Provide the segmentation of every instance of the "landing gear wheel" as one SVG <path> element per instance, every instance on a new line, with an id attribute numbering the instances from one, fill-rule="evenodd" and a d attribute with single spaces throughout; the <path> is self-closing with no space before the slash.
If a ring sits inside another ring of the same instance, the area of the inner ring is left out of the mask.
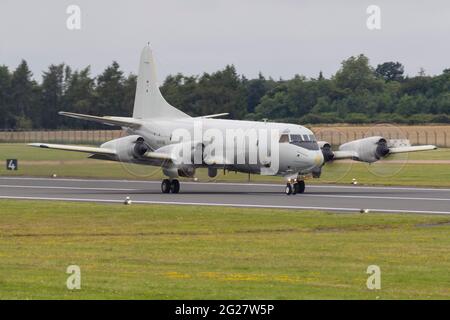
<path id="1" fill-rule="evenodd" d="M 286 186 L 285 191 L 286 195 L 291 195 L 292 193 L 292 188 L 291 184 L 288 183 Z"/>
<path id="2" fill-rule="evenodd" d="M 162 193 L 169 193 L 171 188 L 171 184 L 169 180 L 168 179 L 164 179 L 161 184 L 161 189 Z"/>
<path id="3" fill-rule="evenodd" d="M 292 186 L 292 194 L 295 195 L 298 191 L 298 185 L 297 183 L 293 183 Z"/>
<path id="4" fill-rule="evenodd" d="M 180 189 L 180 184 L 178 180 L 176 179 L 175 179 L 171 181 L 170 188 L 170 192 L 173 193 L 178 193 Z"/>
<path id="5" fill-rule="evenodd" d="M 298 181 L 295 185 L 296 191 L 296 193 L 304 193 L 305 189 L 305 182 L 302 180 Z"/>

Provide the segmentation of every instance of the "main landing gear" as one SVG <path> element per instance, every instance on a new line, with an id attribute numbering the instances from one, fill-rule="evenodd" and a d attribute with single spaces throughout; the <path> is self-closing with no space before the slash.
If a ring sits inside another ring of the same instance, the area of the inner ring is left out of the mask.
<path id="1" fill-rule="evenodd" d="M 175 179 L 169 180 L 170 179 L 165 179 L 162 181 L 161 188 L 162 193 L 178 193 L 180 189 L 180 184 L 179 180 Z"/>
<path id="2" fill-rule="evenodd" d="M 304 193 L 305 189 L 305 183 L 303 180 L 299 180 L 292 183 L 293 182 L 288 182 L 286 186 L 285 191 L 286 195 L 288 195 L 300 193 Z"/>

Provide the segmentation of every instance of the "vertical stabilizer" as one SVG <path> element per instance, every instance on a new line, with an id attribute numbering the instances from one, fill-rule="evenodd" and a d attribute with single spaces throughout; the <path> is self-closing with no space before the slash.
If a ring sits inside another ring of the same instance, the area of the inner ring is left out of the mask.
<path id="1" fill-rule="evenodd" d="M 156 67 L 154 61 L 152 52 L 149 46 L 146 46 L 142 51 L 140 61 L 133 112 L 133 118 L 143 119 L 152 118 L 185 118 L 190 116 L 172 106 L 166 101 L 160 92 L 156 74 Z"/>

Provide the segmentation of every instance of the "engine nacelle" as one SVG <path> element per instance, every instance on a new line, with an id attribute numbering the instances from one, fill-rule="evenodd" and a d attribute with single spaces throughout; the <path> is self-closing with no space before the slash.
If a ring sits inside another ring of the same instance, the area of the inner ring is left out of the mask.
<path id="1" fill-rule="evenodd" d="M 128 162 L 132 162 L 139 159 L 143 157 L 146 152 L 150 151 L 150 147 L 146 144 L 144 138 L 140 136 L 136 135 L 131 135 L 109 141 L 101 145 L 101 147 L 107 148 L 115 150 L 119 157 L 120 161 Z"/>
<path id="2" fill-rule="evenodd" d="M 340 151 L 353 151 L 357 155 L 354 160 L 371 163 L 379 160 L 389 154 L 389 148 L 387 144 L 387 140 L 380 136 L 375 136 L 356 140 L 342 144 L 339 148 Z"/>
<path id="3" fill-rule="evenodd" d="M 167 176 L 172 178 L 181 177 L 193 178 L 195 175 L 196 170 L 195 167 L 186 165 L 187 166 L 178 167 L 172 166 L 174 167 L 164 167 L 163 169 L 163 173 Z"/>
<path id="4" fill-rule="evenodd" d="M 196 171 L 195 167 L 191 166 L 185 166 L 178 168 L 178 175 L 181 177 L 186 177 L 190 178 L 194 177 Z"/>

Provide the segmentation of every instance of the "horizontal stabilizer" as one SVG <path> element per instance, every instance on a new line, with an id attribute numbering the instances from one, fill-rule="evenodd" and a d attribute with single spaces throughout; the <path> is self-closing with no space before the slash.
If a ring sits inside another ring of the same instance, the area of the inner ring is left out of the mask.
<path id="1" fill-rule="evenodd" d="M 137 128 L 141 126 L 141 122 L 138 120 L 133 118 L 123 117 L 103 116 L 105 117 L 96 116 L 81 114 L 66 112 L 61 111 L 57 114 L 78 119 L 102 123 L 107 125 L 124 127 L 133 128 Z"/>
<path id="2" fill-rule="evenodd" d="M 221 113 L 217 114 L 214 114 L 202 116 L 196 117 L 194 118 L 215 118 L 229 115 L 229 113 Z"/>

